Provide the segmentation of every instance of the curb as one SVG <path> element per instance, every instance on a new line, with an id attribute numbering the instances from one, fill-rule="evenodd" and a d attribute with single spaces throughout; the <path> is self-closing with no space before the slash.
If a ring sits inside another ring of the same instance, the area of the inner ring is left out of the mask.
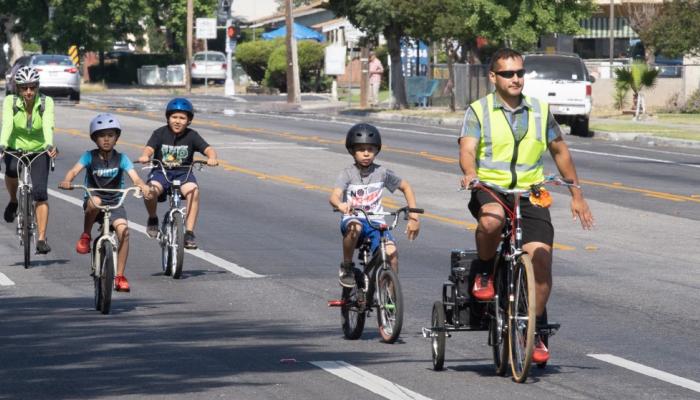
<path id="1" fill-rule="evenodd" d="M 620 132 L 594 131 L 594 137 L 606 140 L 615 141 L 630 141 L 651 147 L 660 146 L 676 147 L 695 148 L 700 149 L 700 140 L 679 139 L 656 136 L 641 132 Z"/>

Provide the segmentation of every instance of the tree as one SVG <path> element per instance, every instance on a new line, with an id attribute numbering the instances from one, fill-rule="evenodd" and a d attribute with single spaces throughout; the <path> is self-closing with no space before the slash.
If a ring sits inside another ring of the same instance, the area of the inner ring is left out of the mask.
<path id="1" fill-rule="evenodd" d="M 616 81 L 616 90 L 621 91 L 632 90 L 633 94 L 633 106 L 635 109 L 635 119 L 639 118 L 640 109 L 639 104 L 641 96 L 641 90 L 645 88 L 652 88 L 656 83 L 659 70 L 650 67 L 644 62 L 636 61 L 629 67 L 619 68 L 615 69 Z M 645 111 L 642 108 L 641 112 Z"/>
<path id="2" fill-rule="evenodd" d="M 663 3 L 639 3 L 628 2 L 626 5 L 628 18 L 631 28 L 637 33 L 645 48 L 645 62 L 653 65 L 655 57 L 655 49 L 653 43 L 655 38 L 653 30 L 654 22 L 659 16 L 664 5 Z"/>
<path id="3" fill-rule="evenodd" d="M 696 1 L 682 0 L 675 0 L 670 3 L 666 3 L 660 14 L 654 21 L 650 31 L 650 45 L 663 55 L 672 58 L 681 57 L 686 54 L 700 54 L 700 2 Z"/>
<path id="4" fill-rule="evenodd" d="M 404 81 L 401 57 L 401 40 L 404 36 L 406 27 L 410 26 L 414 22 L 402 6 L 406 0 L 329 0 L 327 7 L 333 11 L 339 16 L 347 17 L 351 23 L 365 32 L 370 38 L 382 33 L 387 41 L 388 54 L 391 59 L 392 90 L 395 98 L 395 107 L 404 109 L 408 106 Z"/>

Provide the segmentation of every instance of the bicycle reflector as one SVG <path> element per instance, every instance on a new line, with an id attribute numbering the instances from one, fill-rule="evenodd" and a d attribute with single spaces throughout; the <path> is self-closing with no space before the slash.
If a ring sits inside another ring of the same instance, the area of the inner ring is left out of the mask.
<path id="1" fill-rule="evenodd" d="M 332 300 L 328 301 L 328 307 L 341 307 L 345 305 L 345 300 Z"/>
<path id="2" fill-rule="evenodd" d="M 551 193 L 550 195 L 549 191 L 542 187 L 536 187 L 531 190 L 529 198 L 530 202 L 534 205 L 538 207 L 545 208 L 549 208 L 552 203 Z"/>

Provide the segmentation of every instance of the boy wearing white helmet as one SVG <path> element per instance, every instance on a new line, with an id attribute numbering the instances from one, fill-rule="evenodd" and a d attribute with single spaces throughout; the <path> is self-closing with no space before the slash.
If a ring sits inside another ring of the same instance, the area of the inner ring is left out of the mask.
<path id="1" fill-rule="evenodd" d="M 98 148 L 84 152 L 80 159 L 67 173 L 59 187 L 70 190 L 73 179 L 84 169 L 86 170 L 85 179 L 85 186 L 92 188 L 119 189 L 124 187 L 124 175 L 128 175 L 134 184 L 140 187 L 145 197 L 149 197 L 150 188 L 137 174 L 132 162 L 127 155 L 117 152 L 114 148 L 121 133 L 121 127 L 115 116 L 111 114 L 105 113 L 96 116 L 90 123 L 90 137 L 96 144 Z M 115 230 L 119 241 L 117 260 L 117 274 L 115 278 L 115 287 L 117 291 L 130 292 L 130 286 L 124 274 L 126 262 L 128 256 L 129 240 L 126 210 L 122 206 L 111 211 L 111 223 Z M 87 196 L 83 205 L 85 212 L 83 232 L 76 245 L 76 251 L 81 254 L 86 254 L 90 252 L 91 233 L 93 225 L 100 212 L 93 204 L 102 204 L 106 205 L 118 203 L 121 193 L 111 192 L 98 192 L 97 196 L 92 196 L 92 201 L 88 201 Z"/>

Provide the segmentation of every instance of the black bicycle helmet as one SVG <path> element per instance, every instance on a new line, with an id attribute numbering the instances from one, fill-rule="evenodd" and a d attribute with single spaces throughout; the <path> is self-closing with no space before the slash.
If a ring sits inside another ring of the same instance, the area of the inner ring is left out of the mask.
<path id="1" fill-rule="evenodd" d="M 364 123 L 360 123 L 351 127 L 347 134 L 345 144 L 346 148 L 350 154 L 353 154 L 353 146 L 360 144 L 369 144 L 377 146 L 377 154 L 381 149 L 382 143 L 380 133 L 376 127 L 370 124 Z"/>

